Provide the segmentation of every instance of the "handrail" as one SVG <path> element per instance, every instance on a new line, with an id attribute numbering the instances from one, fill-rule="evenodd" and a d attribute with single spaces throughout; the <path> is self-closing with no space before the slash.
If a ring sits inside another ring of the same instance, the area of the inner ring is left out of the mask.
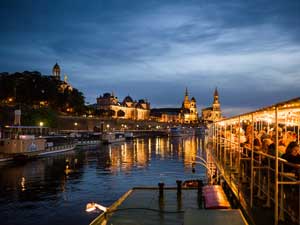
<path id="1" fill-rule="evenodd" d="M 297 164 L 289 162 L 286 160 L 280 157 L 279 156 L 278 160 L 285 164 L 289 165 L 296 168 L 300 169 L 300 164 Z M 272 155 L 259 151 L 253 151 L 257 154 L 259 154 L 275 160 L 276 157 Z M 226 138 L 222 138 L 220 139 L 227 141 L 225 142 L 230 142 L 236 145 L 238 145 L 238 143 L 237 142 L 233 142 L 229 140 L 226 139 Z M 242 148 L 247 149 L 247 150 L 251 151 L 253 150 L 247 147 L 239 147 Z"/>

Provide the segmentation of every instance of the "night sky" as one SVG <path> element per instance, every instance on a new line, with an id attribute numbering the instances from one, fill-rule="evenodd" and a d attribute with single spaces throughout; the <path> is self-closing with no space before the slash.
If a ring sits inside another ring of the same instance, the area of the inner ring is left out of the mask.
<path id="1" fill-rule="evenodd" d="M 70 83 L 84 93 L 87 102 L 94 103 L 100 94 L 113 91 L 121 100 L 129 93 L 134 99 L 147 98 L 153 107 L 180 107 L 186 86 L 191 96 L 195 96 L 199 109 L 212 103 L 213 90 L 217 86 L 220 94 L 221 106 L 226 115 L 231 115 L 299 96 L 300 80 L 300 0 L 278 1 L 274 0 L 264 1 L 253 0 L 249 1 L 211 0 L 202 1 L 124 0 L 91 0 L 87 1 L 67 0 L 34 1 L 26 0 L 0 0 L 0 72 L 39 71 L 43 74 L 51 74 L 52 68 L 56 61 L 61 67 L 63 73 L 68 75 Z"/>

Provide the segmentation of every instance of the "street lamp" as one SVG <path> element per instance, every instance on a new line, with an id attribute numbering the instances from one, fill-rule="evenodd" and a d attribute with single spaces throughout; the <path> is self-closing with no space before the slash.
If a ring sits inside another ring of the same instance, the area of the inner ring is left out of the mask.
<path id="1" fill-rule="evenodd" d="M 110 127 L 110 126 L 108 123 L 106 126 L 108 131 Z"/>
<path id="2" fill-rule="evenodd" d="M 42 137 L 42 129 L 44 125 L 45 124 L 41 121 L 39 122 L 40 130 L 40 134 Z"/>
<path id="3" fill-rule="evenodd" d="M 78 123 L 76 122 L 74 122 L 75 130 L 77 130 Z"/>

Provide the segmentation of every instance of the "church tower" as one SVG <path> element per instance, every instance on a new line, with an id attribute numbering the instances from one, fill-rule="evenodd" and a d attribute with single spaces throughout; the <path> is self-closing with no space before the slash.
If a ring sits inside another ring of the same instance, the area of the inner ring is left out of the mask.
<path id="1" fill-rule="evenodd" d="M 183 108 L 188 109 L 190 108 L 190 103 L 188 94 L 188 90 L 186 87 L 185 95 L 183 103 Z"/>
<path id="2" fill-rule="evenodd" d="M 220 111 L 220 107 L 219 96 L 217 88 L 215 88 L 214 97 L 213 106 L 213 110 L 216 111 Z"/>
<path id="3" fill-rule="evenodd" d="M 190 108 L 190 113 L 194 115 L 195 116 L 196 116 L 195 120 L 196 118 L 197 120 L 198 114 L 196 103 L 196 100 L 193 96 L 191 99 Z"/>
<path id="4" fill-rule="evenodd" d="M 61 72 L 60 66 L 56 63 L 53 67 L 52 71 L 52 75 L 55 79 L 60 80 L 60 76 Z"/>

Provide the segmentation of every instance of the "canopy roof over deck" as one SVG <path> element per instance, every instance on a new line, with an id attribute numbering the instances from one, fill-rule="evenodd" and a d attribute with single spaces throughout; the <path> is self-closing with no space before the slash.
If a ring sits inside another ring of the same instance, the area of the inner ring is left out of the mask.
<path id="1" fill-rule="evenodd" d="M 261 121 L 269 123 L 275 123 L 275 109 L 278 108 L 278 123 L 292 126 L 296 126 L 300 125 L 300 97 L 298 97 L 293 99 L 282 102 L 277 103 L 270 106 L 264 107 L 254 111 L 242 114 L 227 118 L 221 120 L 216 122 L 217 124 L 226 125 L 238 123 L 240 121 L 252 121 L 252 115 L 255 122 Z"/>

